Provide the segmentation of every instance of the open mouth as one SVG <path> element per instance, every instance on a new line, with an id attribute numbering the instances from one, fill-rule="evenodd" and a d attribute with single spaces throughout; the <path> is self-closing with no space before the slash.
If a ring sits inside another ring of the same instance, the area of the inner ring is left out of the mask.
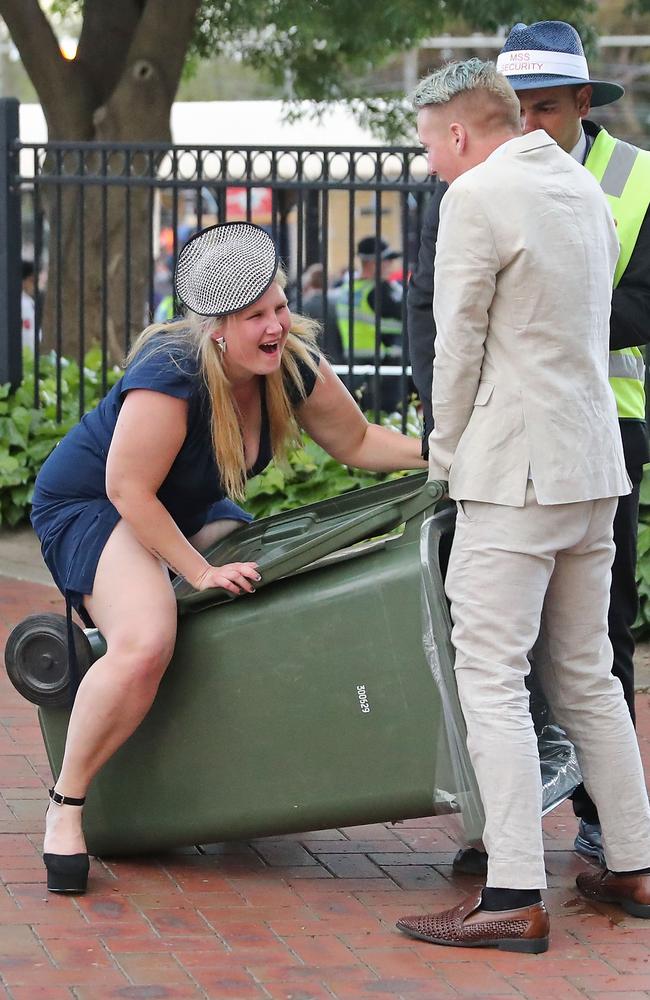
<path id="1" fill-rule="evenodd" d="M 267 354 L 272 355 L 278 352 L 279 346 L 279 341 L 261 344 L 260 346 L 260 350 Z"/>

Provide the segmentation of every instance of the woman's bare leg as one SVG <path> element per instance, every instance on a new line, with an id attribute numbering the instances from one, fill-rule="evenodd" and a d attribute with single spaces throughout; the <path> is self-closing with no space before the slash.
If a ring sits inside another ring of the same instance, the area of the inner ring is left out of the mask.
<path id="1" fill-rule="evenodd" d="M 61 773 L 56 783 L 56 790 L 65 796 L 84 797 L 92 779 L 101 767 L 135 730 L 149 710 L 161 679 L 173 653 L 176 631 L 176 604 L 167 569 L 141 545 L 126 522 L 119 521 L 100 556 L 92 595 L 85 598 L 85 606 L 107 642 L 107 652 L 88 671 L 79 686 L 69 724 Z M 44 851 L 56 854 L 72 854 L 85 852 L 80 807 L 51 804 L 47 814 Z"/>

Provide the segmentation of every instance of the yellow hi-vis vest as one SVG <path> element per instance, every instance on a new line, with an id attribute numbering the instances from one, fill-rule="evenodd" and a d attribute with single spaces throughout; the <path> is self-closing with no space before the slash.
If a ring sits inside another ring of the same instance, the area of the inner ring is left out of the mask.
<path id="1" fill-rule="evenodd" d="M 376 287 L 374 279 L 355 279 L 352 286 L 353 318 L 353 338 L 354 356 L 357 361 L 373 361 L 375 356 L 376 315 L 369 302 L 369 297 Z M 337 317 L 343 350 L 347 352 L 350 346 L 350 329 L 349 290 L 343 287 L 339 292 L 339 297 L 336 304 Z M 380 317 L 380 337 L 398 338 L 402 332 L 401 321 L 385 317 Z M 383 346 L 381 356 L 391 355 L 391 349 Z"/>
<path id="2" fill-rule="evenodd" d="M 614 277 L 614 289 L 628 265 L 650 202 L 650 153 L 613 137 L 601 128 L 586 159 L 585 165 L 599 183 L 607 198 L 615 220 L 621 249 Z M 616 400 L 619 418 L 645 419 L 645 364 L 643 355 L 639 347 L 634 346 L 609 353 L 609 378 Z"/>

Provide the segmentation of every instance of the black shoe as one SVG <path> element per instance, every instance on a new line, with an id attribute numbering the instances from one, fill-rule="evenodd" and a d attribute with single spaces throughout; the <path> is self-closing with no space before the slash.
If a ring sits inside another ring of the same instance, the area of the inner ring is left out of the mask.
<path id="1" fill-rule="evenodd" d="M 606 867 L 605 857 L 602 845 L 602 835 L 600 823 L 589 823 L 580 818 L 578 833 L 574 842 L 574 850 L 580 855 L 598 863 L 603 867 Z"/>
<path id="2" fill-rule="evenodd" d="M 47 888 L 49 892 L 70 893 L 86 893 L 89 871 L 89 858 L 87 853 L 71 855 L 61 855 L 45 853 L 43 858 L 47 871 Z"/>
<path id="3" fill-rule="evenodd" d="M 457 874 L 464 874 L 484 876 L 487 874 L 487 870 L 488 856 L 486 852 L 471 847 L 459 850 L 453 860 L 452 867 L 453 872 Z"/>
<path id="4" fill-rule="evenodd" d="M 89 858 L 87 853 L 80 853 L 72 855 L 63 855 L 44 853 L 43 859 L 47 872 L 47 885 L 48 891 L 66 893 L 84 893 L 87 888 L 89 869 Z M 61 805 L 72 805 L 82 807 L 86 798 L 72 798 L 49 789 L 49 794 L 52 801 Z"/>

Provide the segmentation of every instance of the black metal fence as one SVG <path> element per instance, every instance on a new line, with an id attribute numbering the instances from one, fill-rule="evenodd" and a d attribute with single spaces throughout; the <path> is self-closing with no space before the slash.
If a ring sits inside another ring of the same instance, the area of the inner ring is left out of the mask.
<path id="1" fill-rule="evenodd" d="M 89 347 L 100 349 L 103 389 L 111 366 L 120 361 L 136 334 L 154 318 L 171 318 L 177 309 L 171 278 L 177 254 L 192 231 L 217 222 L 245 219 L 265 226 L 278 245 L 287 275 L 291 306 L 322 320 L 325 352 L 367 409 L 403 408 L 412 389 L 404 324 L 406 283 L 417 256 L 421 218 L 428 191 L 424 153 L 414 148 L 219 147 L 82 143 L 24 143 L 19 140 L 17 102 L 0 100 L 0 224 L 6 237 L 0 253 L 0 382 L 20 380 L 19 257 L 32 258 L 37 282 L 34 324 L 35 364 L 38 372 L 39 354 L 53 349 L 59 366 L 67 356 L 82 362 Z M 369 346 L 367 322 L 360 351 L 359 301 L 372 290 L 374 333 Z M 360 239 L 374 237 L 370 260 L 360 261 L 357 251 Z M 386 258 L 385 244 L 400 256 Z M 86 407 L 81 384 L 79 413 Z"/>

